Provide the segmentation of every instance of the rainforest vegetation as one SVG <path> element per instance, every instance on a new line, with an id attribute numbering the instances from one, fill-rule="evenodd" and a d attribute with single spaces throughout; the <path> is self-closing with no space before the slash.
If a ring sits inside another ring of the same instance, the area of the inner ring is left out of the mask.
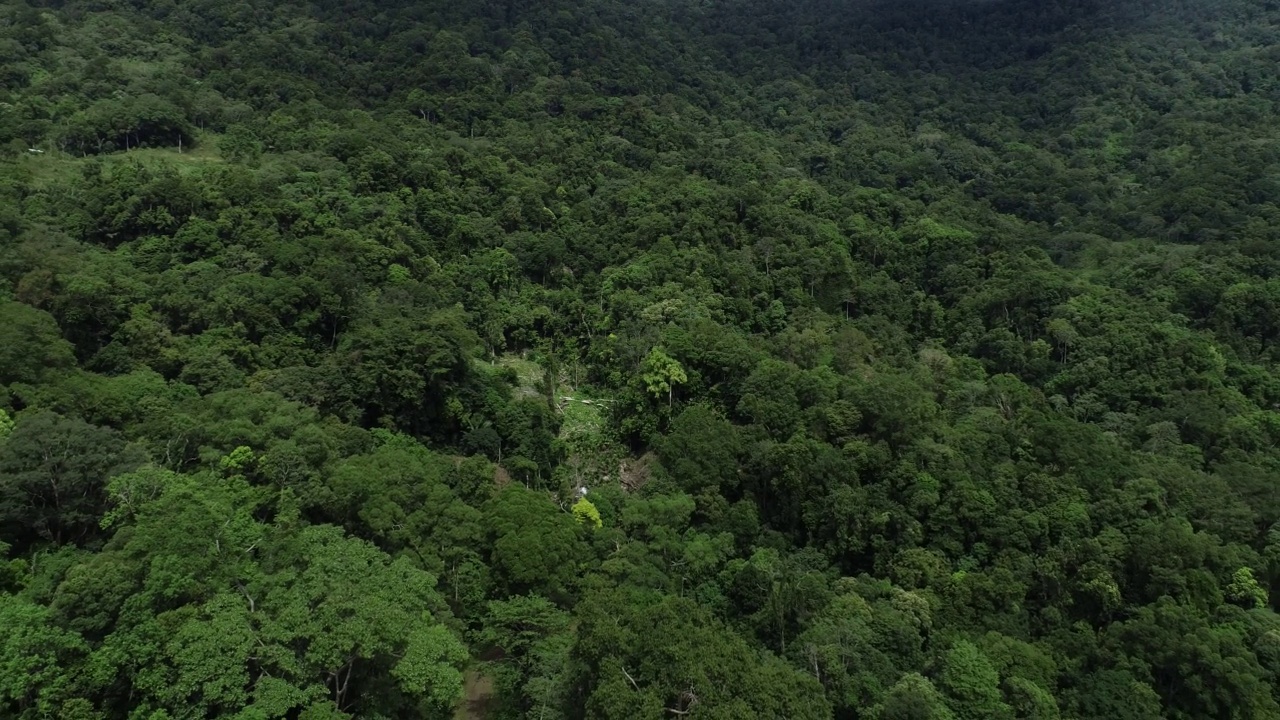
<path id="1" fill-rule="evenodd" d="M 0 718 L 88 720 L 588 719 L 1177 720 L 1280 718 L 1280 2 L 1259 0 L 0 0 Z"/>

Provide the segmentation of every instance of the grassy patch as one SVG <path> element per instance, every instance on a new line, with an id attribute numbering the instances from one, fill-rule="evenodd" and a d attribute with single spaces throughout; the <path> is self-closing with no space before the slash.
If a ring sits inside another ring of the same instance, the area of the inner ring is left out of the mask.
<path id="1" fill-rule="evenodd" d="M 38 187 L 65 184 L 80 176 L 83 166 L 95 159 L 100 159 L 108 173 L 116 165 L 137 162 L 149 168 L 168 166 L 177 168 L 179 172 L 186 173 L 225 162 L 217 150 L 217 135 L 203 134 L 195 145 L 185 146 L 180 153 L 178 148 L 143 148 L 86 157 L 55 151 L 38 154 L 26 154 L 17 159 L 17 167 L 29 174 L 33 186 Z"/>
<path id="2" fill-rule="evenodd" d="M 561 421 L 558 438 L 564 445 L 566 456 L 557 473 L 564 487 L 572 487 L 581 484 L 594 484 L 615 470 L 627 451 L 615 442 L 608 430 L 607 418 L 609 399 L 597 396 L 586 388 L 574 386 L 570 381 L 571 373 L 562 373 L 555 392 L 555 402 Z M 545 370 L 539 363 L 517 355 L 511 354 L 498 357 L 492 364 L 481 361 L 486 371 L 509 370 L 517 377 L 517 385 L 513 392 L 517 397 L 543 398 Z"/>
<path id="3" fill-rule="evenodd" d="M 561 439 L 568 440 L 603 436 L 604 426 L 603 406 L 608 402 L 592 396 L 588 391 L 571 386 L 563 376 L 556 386 L 555 398 L 562 415 Z M 514 355 L 504 355 L 497 358 L 494 364 L 499 368 L 506 368 L 514 371 L 517 378 L 516 395 L 538 397 L 544 396 L 545 368 L 534 361 Z"/>
<path id="4" fill-rule="evenodd" d="M 515 355 L 505 355 L 498 357 L 495 364 L 503 368 L 509 368 L 515 371 L 518 379 L 517 394 L 524 396 L 539 396 L 543 394 L 542 390 L 544 370 L 538 363 Z"/>
<path id="5" fill-rule="evenodd" d="M 592 451 L 606 442 L 603 406 L 591 398 L 576 397 L 562 403 L 562 422 L 558 437 L 576 451 Z"/>

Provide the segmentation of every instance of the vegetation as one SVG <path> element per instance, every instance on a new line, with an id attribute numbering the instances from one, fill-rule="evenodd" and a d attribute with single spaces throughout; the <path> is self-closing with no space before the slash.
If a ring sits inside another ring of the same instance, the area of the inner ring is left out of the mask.
<path id="1" fill-rule="evenodd" d="M 751 718 L 895 720 L 1280 718 L 1280 75 L 1280 4 L 1254 1 L 676 0 L 238 3 L 0 1 L 0 717 L 118 720 L 412 718 Z"/>

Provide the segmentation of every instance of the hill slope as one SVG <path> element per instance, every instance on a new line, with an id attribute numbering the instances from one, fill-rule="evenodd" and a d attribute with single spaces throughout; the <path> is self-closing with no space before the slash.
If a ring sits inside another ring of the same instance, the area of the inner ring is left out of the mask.
<path id="1" fill-rule="evenodd" d="M 228 3 L 143 1 L 0 5 L 0 605 L 0 717 L 203 718 L 452 717 L 479 684 L 492 682 L 492 718 L 1280 718 L 1280 429 L 1278 236 L 1280 4 L 1268 2 L 776 2 Z"/>

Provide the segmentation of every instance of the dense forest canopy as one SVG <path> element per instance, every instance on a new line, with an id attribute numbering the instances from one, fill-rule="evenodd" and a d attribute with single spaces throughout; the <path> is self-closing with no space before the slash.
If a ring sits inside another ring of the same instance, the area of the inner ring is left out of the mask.
<path id="1" fill-rule="evenodd" d="M 1113 720 L 1280 718 L 1280 2 L 1273 0 L 486 0 L 422 1 L 0 0 L 0 718 L 314 720 L 347 718 Z"/>

